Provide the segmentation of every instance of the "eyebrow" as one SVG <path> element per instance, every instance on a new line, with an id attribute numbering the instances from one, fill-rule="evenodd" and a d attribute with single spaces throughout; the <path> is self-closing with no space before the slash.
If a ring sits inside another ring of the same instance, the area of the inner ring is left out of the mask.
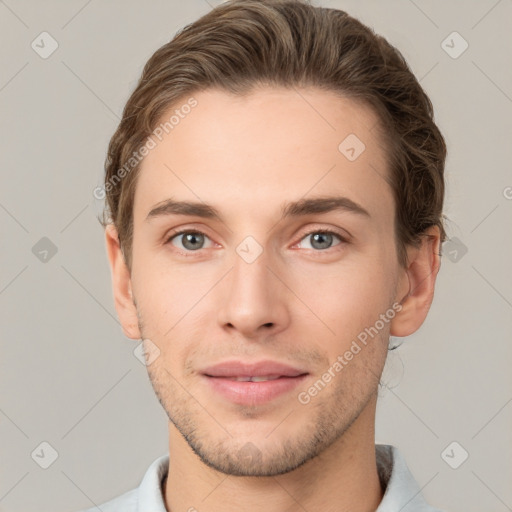
<path id="1" fill-rule="evenodd" d="M 315 214 L 322 214 L 334 211 L 341 211 L 351 213 L 371 219 L 370 213 L 363 207 L 349 198 L 341 196 L 325 196 L 316 198 L 302 199 L 297 201 L 286 203 L 282 206 L 281 213 L 281 219 L 300 217 Z M 177 201 L 173 199 L 167 199 L 154 206 L 146 217 L 146 221 L 159 217 L 170 215 L 176 215 L 195 216 L 210 219 L 215 219 L 223 222 L 220 212 L 214 207 L 205 203 L 189 201 Z"/>

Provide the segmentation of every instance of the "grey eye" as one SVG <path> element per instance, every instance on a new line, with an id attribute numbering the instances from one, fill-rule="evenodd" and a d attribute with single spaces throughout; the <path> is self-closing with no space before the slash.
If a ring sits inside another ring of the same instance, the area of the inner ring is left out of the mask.
<path id="1" fill-rule="evenodd" d="M 301 241 L 310 240 L 310 247 L 302 247 L 309 249 L 322 250 L 329 249 L 334 246 L 339 244 L 333 244 L 333 240 L 337 238 L 341 242 L 342 241 L 341 237 L 336 234 L 332 233 L 328 231 L 318 231 L 307 234 Z"/>
<path id="2" fill-rule="evenodd" d="M 311 244 L 314 248 L 321 249 L 325 249 L 330 247 L 332 243 L 333 239 L 333 234 L 324 233 L 316 233 L 311 236 L 312 244 Z"/>
<path id="3" fill-rule="evenodd" d="M 182 247 L 188 251 L 196 251 L 204 248 L 205 238 L 209 238 L 202 233 L 194 231 L 184 231 L 186 232 L 176 233 L 171 239 L 172 244 L 176 246 L 175 240 L 179 240 L 181 237 L 181 243 Z M 182 248 L 179 245 L 178 248 Z"/>

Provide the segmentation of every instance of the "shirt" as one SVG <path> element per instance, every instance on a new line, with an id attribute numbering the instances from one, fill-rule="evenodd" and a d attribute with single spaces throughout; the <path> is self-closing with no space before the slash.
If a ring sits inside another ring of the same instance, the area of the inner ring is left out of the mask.
<path id="1" fill-rule="evenodd" d="M 422 495 L 419 487 L 399 450 L 395 446 L 380 444 L 375 444 L 378 472 L 381 484 L 385 492 L 376 512 L 442 512 L 427 504 Z M 98 506 L 102 512 L 168 512 L 164 504 L 163 491 L 163 484 L 168 472 L 169 460 L 169 454 L 165 454 L 154 460 L 147 470 L 138 488 L 133 489 Z M 98 507 L 93 507 L 81 512 L 98 512 Z"/>

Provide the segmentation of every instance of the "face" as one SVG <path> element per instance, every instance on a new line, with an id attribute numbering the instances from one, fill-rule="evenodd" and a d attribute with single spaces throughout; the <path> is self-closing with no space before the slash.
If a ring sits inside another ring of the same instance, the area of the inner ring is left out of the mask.
<path id="1" fill-rule="evenodd" d="M 144 159 L 135 192 L 133 256 L 129 287 L 135 302 L 138 328 L 133 337 L 144 338 L 149 350 L 160 354 L 148 367 L 151 383 L 173 426 L 205 464 L 225 473 L 240 475 L 279 475 L 297 468 L 336 442 L 373 402 L 387 351 L 391 322 L 404 295 L 403 274 L 397 259 L 394 235 L 394 203 L 391 189 L 383 178 L 388 173 L 384 151 L 376 126 L 377 118 L 371 109 L 323 90 L 263 88 L 243 98 L 211 89 L 194 95 L 197 104 Z M 169 201 L 198 203 L 195 207 L 165 203 Z"/>

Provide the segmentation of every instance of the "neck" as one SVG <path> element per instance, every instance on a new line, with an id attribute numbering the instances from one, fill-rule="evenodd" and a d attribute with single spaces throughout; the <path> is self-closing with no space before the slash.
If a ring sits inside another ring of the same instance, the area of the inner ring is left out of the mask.
<path id="1" fill-rule="evenodd" d="M 338 440 L 316 457 L 291 472 L 274 477 L 242 477 L 223 474 L 205 465 L 192 451 L 187 443 L 171 422 L 169 425 L 169 476 L 164 485 L 164 500 L 168 512 L 188 511 L 213 512 L 217 511 L 230 512 L 242 510 L 250 512 L 283 512 L 291 510 L 321 510 L 325 512 L 343 511 L 360 512 L 374 512 L 382 499 L 383 493 L 378 476 L 375 452 L 374 427 L 376 403 L 373 399 L 352 425 Z"/>

